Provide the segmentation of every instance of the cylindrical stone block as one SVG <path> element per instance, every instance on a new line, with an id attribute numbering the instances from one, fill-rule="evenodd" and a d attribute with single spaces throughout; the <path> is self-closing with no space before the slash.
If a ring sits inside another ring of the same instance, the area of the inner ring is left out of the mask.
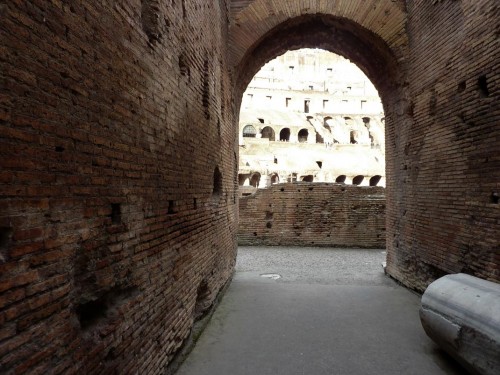
<path id="1" fill-rule="evenodd" d="M 421 322 L 426 333 L 431 338 L 473 374 L 490 375 L 500 375 L 500 284 L 488 281 L 464 274 L 454 274 L 445 276 L 430 284 L 422 297 L 422 305 L 420 311 Z"/>

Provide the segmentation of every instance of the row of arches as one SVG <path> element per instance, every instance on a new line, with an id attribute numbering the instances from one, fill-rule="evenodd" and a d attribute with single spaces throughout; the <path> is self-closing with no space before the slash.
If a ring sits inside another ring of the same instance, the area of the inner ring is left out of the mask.
<path id="1" fill-rule="evenodd" d="M 383 119 L 374 121 L 368 117 L 364 117 L 355 121 L 350 117 L 344 117 L 339 120 L 329 116 L 325 117 L 321 120 L 308 115 L 307 119 L 310 125 L 313 129 L 302 127 L 292 136 L 292 131 L 290 127 L 280 128 L 279 133 L 270 125 L 263 127 L 259 132 L 253 124 L 248 124 L 243 127 L 241 136 L 244 138 L 256 138 L 267 139 L 270 141 L 277 141 L 288 142 L 292 141 L 300 143 L 326 143 L 331 144 L 335 143 L 346 144 L 369 144 L 373 146 L 380 146 L 383 142 Z"/>
<path id="2" fill-rule="evenodd" d="M 248 186 L 256 188 L 262 188 L 282 182 L 295 182 L 299 181 L 308 182 L 315 182 L 315 177 L 312 175 L 299 175 L 296 173 L 291 173 L 285 176 L 281 176 L 277 173 L 269 174 L 266 179 L 262 179 L 261 173 L 257 172 L 246 174 L 238 174 L 238 182 L 239 186 Z M 352 185 L 361 186 L 364 182 L 366 186 L 378 186 L 382 179 L 382 175 L 376 175 L 368 178 L 368 177 L 361 175 L 357 175 L 352 178 Z M 347 175 L 340 175 L 335 178 L 335 183 L 348 184 L 349 180 Z"/>

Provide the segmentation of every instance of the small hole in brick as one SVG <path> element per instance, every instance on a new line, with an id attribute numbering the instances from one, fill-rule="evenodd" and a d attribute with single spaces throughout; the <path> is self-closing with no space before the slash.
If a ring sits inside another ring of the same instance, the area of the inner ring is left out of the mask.
<path id="1" fill-rule="evenodd" d="M 313 187 L 309 187 L 308 191 L 309 189 L 309 191 L 313 191 Z"/>
<path id="2" fill-rule="evenodd" d="M 197 209 L 197 198 L 194 198 L 193 201 L 193 205 L 194 209 Z"/>
<path id="3" fill-rule="evenodd" d="M 328 234 L 327 237 L 330 237 L 330 234 Z"/>
<path id="4" fill-rule="evenodd" d="M 500 194 L 496 192 L 493 192 L 491 196 L 491 199 L 492 203 L 497 204 L 499 204 L 500 202 Z"/>
<path id="5" fill-rule="evenodd" d="M 199 285 L 197 291 L 197 295 L 194 312 L 196 320 L 203 316 L 205 312 L 209 308 L 211 304 L 210 297 L 210 290 L 208 284 L 206 280 L 202 280 Z"/>
<path id="6" fill-rule="evenodd" d="M 266 227 L 270 229 L 271 227 L 272 229 L 272 223 L 271 222 L 267 222 Z"/>
<path id="7" fill-rule="evenodd" d="M 257 232 L 253 232 L 253 235 L 256 236 L 257 236 Z"/>
<path id="8" fill-rule="evenodd" d="M 465 91 L 466 87 L 466 83 L 467 82 L 463 81 L 459 83 L 457 87 L 457 91 L 460 93 L 464 91 Z"/>
<path id="9" fill-rule="evenodd" d="M 112 203 L 111 206 L 111 213 L 110 217 L 111 217 L 112 224 L 120 224 L 121 222 L 121 204 L 117 203 Z"/>
<path id="10" fill-rule="evenodd" d="M 285 192 L 283 191 L 286 189 L 282 188 L 280 190 L 281 192 Z"/>
<path id="11" fill-rule="evenodd" d="M 167 213 L 170 214 L 174 214 L 175 212 L 175 202 L 173 200 L 169 200 L 168 206 L 168 210 Z"/>
<path id="12" fill-rule="evenodd" d="M 90 327 L 96 323 L 100 320 L 106 317 L 106 313 L 108 309 L 105 298 L 103 297 L 96 300 L 88 302 L 80 305 L 76 308 L 76 312 L 82 329 L 86 329 Z"/>
<path id="13" fill-rule="evenodd" d="M 301 192 L 300 188 L 299 190 L 298 188 L 298 192 Z"/>
<path id="14" fill-rule="evenodd" d="M 64 147 L 60 146 L 56 146 L 55 149 L 56 152 L 63 152 L 65 150 Z"/>
<path id="15" fill-rule="evenodd" d="M 8 258 L 8 250 L 9 244 L 11 240 L 12 235 L 12 231 L 13 231 L 11 227 L 0 227 L 0 263 L 6 262 Z"/>
<path id="16" fill-rule="evenodd" d="M 484 98 L 489 96 L 489 92 L 487 79 L 485 75 L 478 77 L 478 87 L 480 94 L 480 96 Z"/>
<path id="17" fill-rule="evenodd" d="M 222 175 L 218 167 L 215 167 L 213 177 L 213 195 L 215 196 L 219 196 L 222 192 Z"/>

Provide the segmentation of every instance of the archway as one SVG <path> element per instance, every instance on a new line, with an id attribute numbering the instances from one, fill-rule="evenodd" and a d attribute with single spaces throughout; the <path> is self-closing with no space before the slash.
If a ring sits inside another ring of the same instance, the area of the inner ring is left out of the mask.
<path id="1" fill-rule="evenodd" d="M 299 143 L 303 143 L 307 142 L 309 134 L 307 129 L 301 129 L 298 134 L 298 139 Z"/>
<path id="2" fill-rule="evenodd" d="M 235 43 L 231 57 L 236 69 L 235 90 L 235 103 L 238 111 L 242 94 L 251 79 L 263 64 L 289 50 L 304 48 L 319 48 L 342 55 L 356 64 L 366 75 L 377 89 L 382 100 L 386 120 L 385 133 L 386 154 L 389 158 L 386 163 L 387 191 L 387 239 L 397 232 L 397 207 L 405 204 L 391 196 L 397 191 L 392 187 L 401 173 L 395 156 L 403 152 L 404 142 L 396 142 L 401 127 L 396 128 L 395 124 L 410 126 L 413 121 L 407 100 L 408 95 L 408 86 L 405 82 L 405 66 L 401 66 L 398 61 L 408 61 L 407 51 L 405 46 L 404 9 L 404 2 L 381 1 L 387 9 L 391 9 L 391 24 L 395 26 L 390 33 L 384 33 L 376 24 L 366 24 L 366 18 L 362 17 L 359 9 L 363 8 L 365 13 L 371 13 L 365 2 L 359 2 L 357 11 L 347 9 L 347 5 L 339 5 L 339 10 L 335 5 L 315 4 L 309 11 L 316 14 L 301 15 L 299 6 L 296 15 L 290 14 L 284 2 L 278 1 L 273 7 L 276 12 L 282 10 L 286 19 L 269 17 L 263 5 L 263 0 L 256 0 L 254 4 L 263 6 L 258 11 L 266 12 L 261 18 L 257 17 L 247 24 L 239 24 L 235 34 L 231 36 L 231 42 Z M 389 258 L 394 259 L 395 248 L 390 241 L 387 245 L 388 257 L 388 268 L 392 267 Z M 258 8 L 249 6 L 249 15 Z M 397 251 L 401 251 L 401 241 L 399 241 Z M 306 7 L 306 1 L 299 1 Z M 400 28 L 393 24 L 400 22 Z M 398 37 L 400 43 L 394 43 Z"/>
<path id="3" fill-rule="evenodd" d="M 243 137 L 251 138 L 255 138 L 257 133 L 257 132 L 254 126 L 250 125 L 246 125 L 243 129 Z"/>
<path id="4" fill-rule="evenodd" d="M 361 185 L 364 180 L 364 176 L 362 175 L 358 175 L 354 177 L 352 183 L 354 185 Z"/>
<path id="5" fill-rule="evenodd" d="M 272 127 L 268 126 L 266 126 L 261 130 L 261 134 L 263 139 L 266 138 L 270 140 L 268 141 L 275 141 L 275 132 Z"/>
<path id="6" fill-rule="evenodd" d="M 290 129 L 288 128 L 283 128 L 280 132 L 280 141 L 284 141 L 288 142 L 290 139 Z"/>

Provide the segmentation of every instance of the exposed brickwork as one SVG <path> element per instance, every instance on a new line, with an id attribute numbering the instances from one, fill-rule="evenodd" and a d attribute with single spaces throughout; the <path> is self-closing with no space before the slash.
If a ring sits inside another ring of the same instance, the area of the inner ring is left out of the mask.
<path id="1" fill-rule="evenodd" d="M 236 133 L 230 109 L 229 76 L 225 58 L 227 9 L 223 2 L 113 1 L 9 1 L 1 6 L 0 39 L 1 92 L 0 97 L 0 282 L 0 373 L 160 374 L 189 333 L 193 320 L 210 303 L 231 275 L 236 253 L 235 148 Z M 214 170 L 218 173 L 214 190 Z"/>
<path id="2" fill-rule="evenodd" d="M 344 55 L 359 65 L 378 89 L 383 102 L 386 119 L 387 232 L 388 272 L 411 288 L 422 290 L 437 277 L 450 272 L 463 272 L 500 282 L 500 224 L 499 219 L 500 143 L 498 137 L 500 63 L 498 29 L 499 7 L 495 0 L 467 1 L 442 0 L 430 2 L 422 0 L 406 1 L 406 6 L 373 1 L 332 2 L 280 1 L 235 1 L 235 19 L 231 59 L 238 65 L 237 99 L 250 79 L 264 63 L 289 49 L 316 46 Z M 397 23 L 398 11 L 407 12 L 405 20 Z M 381 21 L 390 14 L 391 23 Z M 373 11 L 357 12 L 369 6 Z M 239 9 L 244 2 L 247 8 Z"/>
<path id="3" fill-rule="evenodd" d="M 136 0 L 102 1 L 14 1 L 0 3 L 0 373 L 126 373 L 161 374 L 189 332 L 194 320 L 231 275 L 235 259 L 237 223 L 237 113 L 245 85 L 265 62 L 291 48 L 321 47 L 346 56 L 359 65 L 380 91 L 386 118 L 388 272 L 406 284 L 420 290 L 442 273 L 461 271 L 500 282 L 499 212 L 500 150 L 499 128 L 500 60 L 497 0 L 379 1 L 244 0 L 229 2 Z"/>
<path id="4" fill-rule="evenodd" d="M 494 281 L 500 281 L 500 205 L 494 203 L 493 194 L 500 191 L 500 105 L 500 51 L 498 23 L 500 12 L 498 1 L 407 1 L 409 15 L 408 30 L 411 36 L 408 83 L 410 90 L 409 97 L 411 112 L 410 120 L 394 129 L 394 153 L 386 159 L 393 178 L 386 184 L 391 186 L 387 199 L 395 202 L 388 205 L 388 272 L 407 285 L 422 290 L 434 279 L 446 273 L 464 272 Z M 481 83 L 486 82 L 487 91 Z"/>
<path id="5" fill-rule="evenodd" d="M 385 189 L 381 187 L 363 187 L 336 184 L 299 182 L 274 185 L 269 188 L 258 190 L 255 195 L 240 198 L 238 244 L 245 245 L 327 246 L 373 248 L 385 248 Z"/>

